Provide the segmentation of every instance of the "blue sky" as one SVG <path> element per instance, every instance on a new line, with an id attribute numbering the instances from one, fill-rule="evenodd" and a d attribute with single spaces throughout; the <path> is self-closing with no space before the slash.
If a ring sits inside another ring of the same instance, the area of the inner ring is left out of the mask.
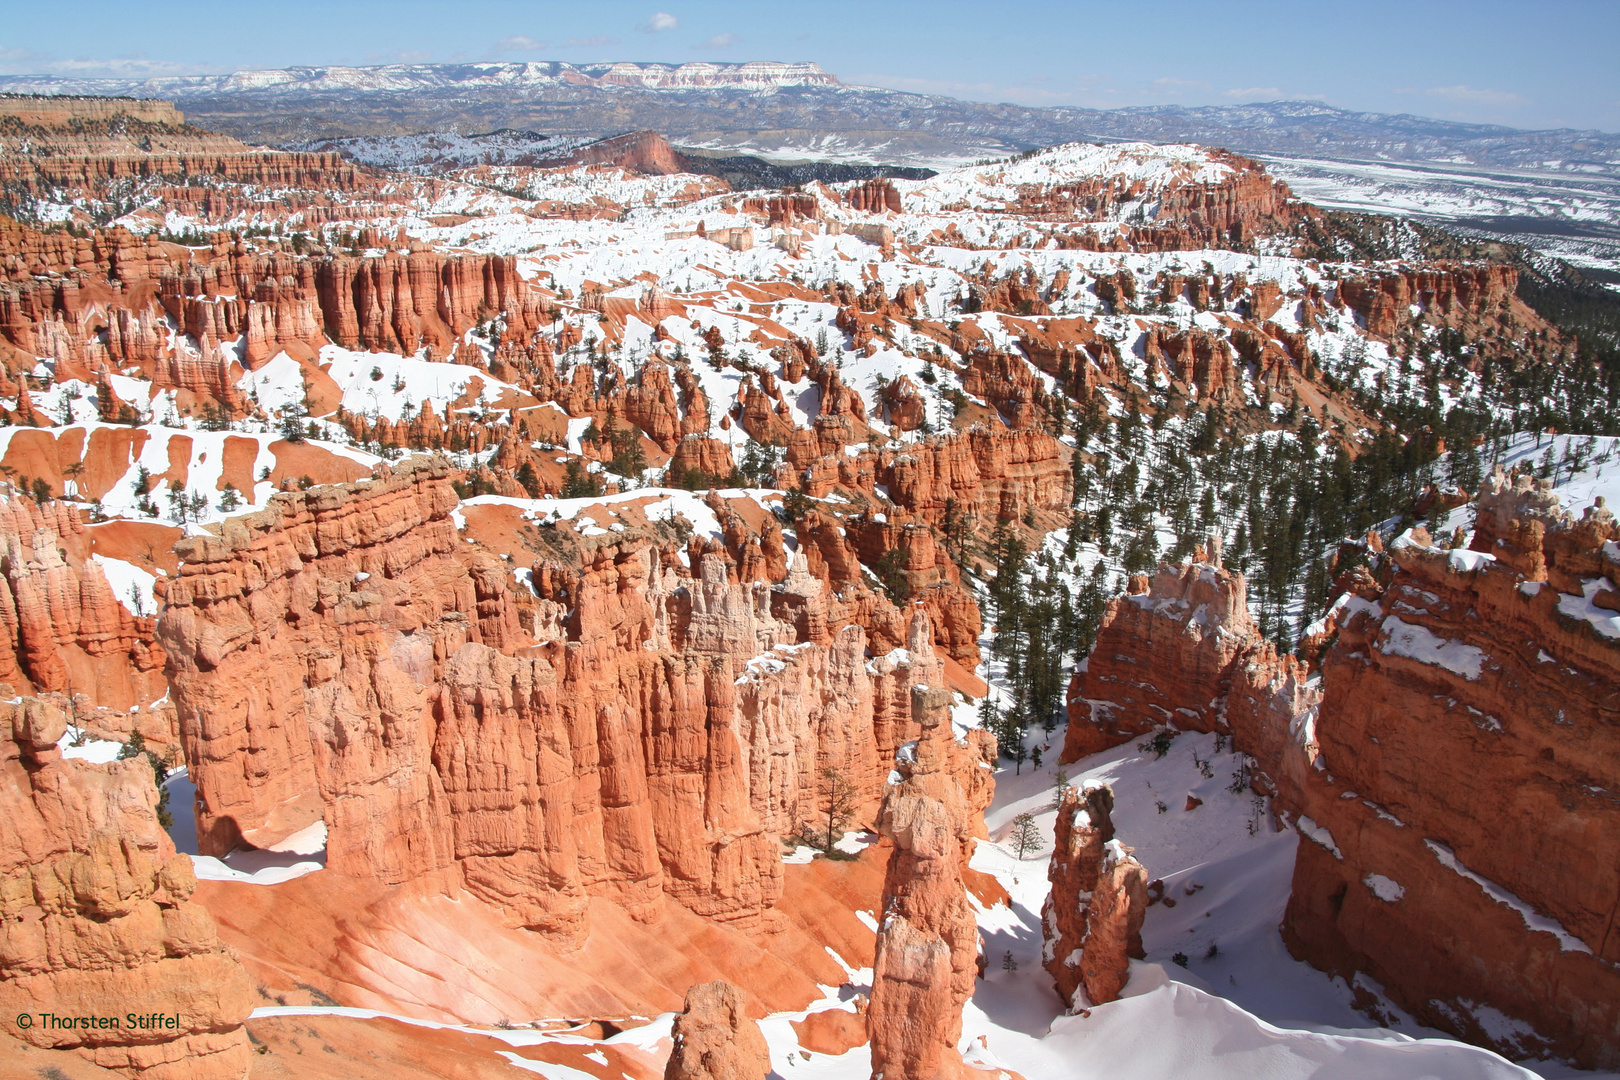
<path id="1" fill-rule="evenodd" d="M 435 0 L 265 0 L 250 4 L 169 0 L 0 1 L 0 72 L 111 75 L 201 73 L 284 66 L 480 60 L 814 60 L 847 82 L 1029 105 L 1215 104 L 1311 97 L 1336 106 L 1528 127 L 1581 127 L 1620 131 L 1620 3 L 1615 0 L 1271 2 L 1224 0 L 1088 3 L 843 0 L 723 2 L 439 2 Z"/>

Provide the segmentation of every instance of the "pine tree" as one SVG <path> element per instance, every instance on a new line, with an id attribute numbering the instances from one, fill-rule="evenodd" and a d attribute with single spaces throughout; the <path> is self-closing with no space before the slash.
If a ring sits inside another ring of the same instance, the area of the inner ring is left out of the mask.
<path id="1" fill-rule="evenodd" d="M 1053 786 L 1053 796 L 1050 808 L 1056 809 L 1060 806 L 1065 792 L 1075 787 L 1070 781 L 1067 771 L 1059 767 L 1055 772 Z"/>
<path id="2" fill-rule="evenodd" d="M 599 480 L 585 469 L 578 459 L 572 459 L 566 464 L 564 481 L 561 498 L 595 497 L 602 494 L 602 487 Z"/>
<path id="3" fill-rule="evenodd" d="M 517 471 L 515 478 L 519 484 L 531 498 L 537 498 L 541 495 L 540 483 L 532 462 L 525 460 Z"/>
<path id="4" fill-rule="evenodd" d="M 1025 812 L 1018 815 L 1013 819 L 1012 828 L 1008 836 L 1008 842 L 1012 847 L 1017 859 L 1024 860 L 1028 854 L 1038 851 L 1043 846 L 1044 840 L 1033 813 Z"/>
<path id="5" fill-rule="evenodd" d="M 309 413 L 302 400 L 295 400 L 283 408 L 279 424 L 281 436 L 288 443 L 301 444 L 307 440 L 305 425 Z"/>
<path id="6" fill-rule="evenodd" d="M 853 820 L 860 801 L 860 790 L 837 767 L 828 766 L 821 770 L 821 791 L 818 797 L 818 819 L 813 828 L 807 828 L 806 835 L 814 835 L 824 853 L 831 854 L 835 845 Z"/>

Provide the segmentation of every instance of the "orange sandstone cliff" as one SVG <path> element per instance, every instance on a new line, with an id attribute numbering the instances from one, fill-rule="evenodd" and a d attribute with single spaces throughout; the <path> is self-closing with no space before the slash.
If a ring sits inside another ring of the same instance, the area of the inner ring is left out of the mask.
<path id="1" fill-rule="evenodd" d="M 1278 814 L 1302 834 L 1283 934 L 1294 954 L 1348 980 L 1366 977 L 1415 1018 L 1515 1057 L 1556 1056 L 1601 1069 L 1620 1060 L 1620 931 L 1620 804 L 1610 789 L 1620 762 L 1614 687 L 1620 683 L 1620 564 L 1615 517 L 1602 505 L 1572 517 L 1543 482 L 1498 474 L 1480 491 L 1474 550 L 1444 549 L 1415 529 L 1389 547 L 1387 587 L 1362 573 L 1328 614 L 1319 674 L 1260 640 L 1244 611 L 1242 578 L 1196 560 L 1181 569 L 1164 568 L 1111 606 L 1093 654 L 1071 693 L 1067 760 L 1117 744 L 1161 725 L 1229 733 L 1256 766 L 1256 786 L 1275 794 Z"/>
<path id="2" fill-rule="evenodd" d="M 1518 1057 L 1556 1055 L 1589 1067 L 1615 1068 L 1620 1059 L 1620 811 L 1611 780 L 1620 770 L 1620 717 L 1613 687 L 1620 684 L 1620 560 L 1614 556 L 1615 518 L 1600 506 L 1574 519 L 1527 478 L 1513 482 L 1499 474 L 1479 493 L 1476 544 L 1490 552 L 1444 551 L 1418 530 L 1392 544 L 1393 580 L 1377 601 L 1350 599 L 1338 616 L 1338 638 L 1323 660 L 1322 699 L 1307 753 L 1314 768 L 1298 769 L 1302 841 L 1283 933 L 1294 953 L 1345 978 L 1363 971 L 1420 1020 Z"/>
<path id="3" fill-rule="evenodd" d="M 181 731 L 198 793 L 199 843 L 220 855 L 239 845 L 265 847 L 318 821 L 328 828 L 327 874 L 454 895 L 463 889 L 502 913 L 507 926 L 538 931 L 563 948 L 585 940 L 598 897 L 645 923 L 657 923 L 670 900 L 717 922 L 769 929 L 784 885 L 780 843 L 815 818 L 829 768 L 856 784 L 870 815 L 882 786 L 881 762 L 918 731 L 906 705 L 911 682 L 940 676 L 926 610 L 914 608 L 905 646 L 868 662 L 865 631 L 797 560 L 781 585 L 730 582 L 723 553 L 702 554 L 694 577 L 667 550 L 627 532 L 584 554 L 584 570 L 537 567 L 535 596 L 498 559 L 459 539 L 449 512 L 457 504 L 444 463 L 417 458 L 372 481 L 277 495 L 267 511 L 228 521 L 219 535 L 182 540 L 180 574 L 169 583 L 158 636 L 165 642 Z M 869 618 L 897 622 L 901 613 L 870 595 Z"/>
<path id="4" fill-rule="evenodd" d="M 39 1048 L 73 1049 L 100 1066 L 152 1080 L 235 1080 L 245 1075 L 251 1056 L 242 1023 L 254 1006 L 250 983 L 240 964 L 220 945 L 212 916 L 191 897 L 196 885 L 190 857 L 178 853 L 157 818 L 158 791 L 144 756 L 103 764 L 64 759 L 58 744 L 68 729 L 67 704 L 56 696 L 0 704 L 0 810 L 6 823 L 0 844 L 0 1001 L 11 1033 Z M 118 1018 L 119 1024 L 86 1030 L 46 1016 Z M 130 1013 L 162 1012 L 164 1025 L 124 1023 Z M 21 1013 L 31 1017 L 31 1027 L 10 1021 Z"/>

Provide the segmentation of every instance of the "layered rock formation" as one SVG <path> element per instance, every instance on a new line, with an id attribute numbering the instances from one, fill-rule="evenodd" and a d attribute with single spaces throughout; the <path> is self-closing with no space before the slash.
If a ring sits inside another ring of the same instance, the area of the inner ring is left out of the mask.
<path id="1" fill-rule="evenodd" d="M 900 450 L 864 450 L 855 456 L 841 452 L 810 460 L 799 475 L 784 478 L 799 480 L 807 493 L 821 498 L 839 486 L 874 494 L 881 484 L 895 503 L 933 525 L 943 524 L 948 510 L 986 522 L 1022 516 L 1024 510 L 1066 511 L 1073 480 L 1063 446 L 1044 432 L 1014 431 L 977 424 L 961 432 L 930 437 Z"/>
<path id="2" fill-rule="evenodd" d="M 772 1071 L 768 1048 L 756 1022 L 747 1014 L 745 994 L 733 985 L 719 980 L 692 986 L 687 992 L 683 1011 L 676 1016 L 672 1030 L 673 1048 L 664 1073 L 665 1080 L 761 1080 Z"/>
<path id="3" fill-rule="evenodd" d="M 102 121 L 124 118 L 141 123 L 179 125 L 184 123 L 184 116 L 172 102 L 159 99 L 141 99 L 122 97 L 93 97 L 73 95 L 27 96 L 9 94 L 0 99 L 0 116 L 14 118 L 22 124 L 51 128 L 65 127 L 76 121 Z"/>
<path id="4" fill-rule="evenodd" d="M 1086 1003 L 1098 1005 L 1117 999 L 1128 978 L 1129 959 L 1144 957 L 1140 931 L 1147 907 L 1147 872 L 1114 837 L 1112 788 L 1105 784 L 1088 782 L 1080 788 L 1066 788 L 1060 801 L 1055 826 L 1054 847 L 1047 874 L 1052 887 L 1042 912 L 1045 966 L 1071 1011 Z M 1075 995 L 1083 987 L 1084 1001 Z"/>
<path id="5" fill-rule="evenodd" d="M 538 305 L 508 256 L 448 256 L 424 250 L 355 258 L 343 254 L 303 259 L 289 252 L 252 252 L 240 241 L 219 240 L 208 255 L 116 229 L 80 240 L 55 234 L 36 243 L 22 230 L 3 237 L 10 284 L 0 289 L 0 334 L 15 348 L 90 372 L 138 364 L 163 385 L 184 385 L 161 377 L 160 360 L 176 361 L 164 318 L 200 348 L 199 364 L 227 365 L 238 359 L 251 369 L 284 349 L 305 355 L 328 340 L 349 348 L 412 352 L 424 345 L 444 356 L 467 329 L 492 312 L 506 312 L 515 334 L 526 334 L 538 323 Z M 216 358 L 215 344 L 241 338 L 240 352 Z M 61 274 L 62 280 L 36 277 L 41 273 Z"/>
<path id="6" fill-rule="evenodd" d="M 913 615 L 912 650 L 869 669 L 861 624 L 832 629 L 821 585 L 799 562 L 782 586 L 730 583 L 723 554 L 703 555 L 697 579 L 680 577 L 671 554 L 634 538 L 584 552 L 584 571 L 537 567 L 537 597 L 514 594 L 507 569 L 459 541 L 449 514 L 456 500 L 444 464 L 418 459 L 371 483 L 278 495 L 267 511 L 230 521 L 220 535 L 181 542 L 182 571 L 169 586 L 159 632 L 171 655 L 170 678 L 198 797 L 199 843 L 216 855 L 243 843 L 263 847 L 320 819 L 329 830 L 327 871 L 394 884 L 416 882 L 451 891 L 463 887 L 506 912 L 509 923 L 576 940 L 585 932 L 588 895 L 605 895 L 642 919 L 657 919 L 666 895 L 715 920 L 757 923 L 781 892 L 780 840 L 814 818 L 829 767 L 852 779 L 875 803 L 880 757 L 909 735 L 904 716 L 879 722 L 875 701 L 903 698 L 913 670 L 936 671 L 926 613 Z"/>
<path id="7" fill-rule="evenodd" d="M 1620 560 L 1613 556 L 1616 519 L 1600 504 L 1576 519 L 1543 482 L 1497 473 L 1480 492 L 1473 550 L 1442 548 L 1417 529 L 1390 545 L 1390 576 L 1349 575 L 1320 636 L 1321 676 L 1257 638 L 1243 611 L 1241 578 L 1196 562 L 1178 571 L 1162 568 L 1152 587 L 1115 602 L 1072 700 L 1068 758 L 1124 741 L 1159 725 L 1228 732 L 1259 767 L 1254 780 L 1301 835 L 1284 935 L 1293 953 L 1353 983 L 1364 976 L 1420 1021 L 1517 1057 L 1552 1055 L 1603 1069 L 1620 1059 L 1620 943 L 1611 924 L 1620 901 L 1620 807 L 1604 780 L 1620 767 L 1613 688 L 1620 683 Z"/>
<path id="8" fill-rule="evenodd" d="M 866 1018 L 874 1076 L 894 1080 L 923 1080 L 956 1075 L 962 1066 L 954 1048 L 961 1031 L 961 1012 L 977 977 L 978 931 L 963 879 L 972 850 L 975 820 L 987 805 L 994 785 L 986 773 L 994 754 L 993 741 L 957 744 L 949 716 L 949 692 L 918 686 L 912 689 L 912 716 L 922 725 L 918 741 L 899 756 L 885 795 L 878 829 L 894 847 L 887 869 L 871 999 Z"/>
<path id="9" fill-rule="evenodd" d="M 1527 477 L 1514 482 L 1499 474 L 1480 493 L 1476 544 L 1489 554 L 1442 549 L 1417 530 L 1391 546 L 1394 578 L 1377 601 L 1349 597 L 1338 615 L 1338 639 L 1323 659 L 1323 695 L 1308 753 L 1316 768 L 1299 770 L 1301 843 L 1284 933 L 1295 953 L 1337 974 L 1365 973 L 1420 1020 L 1517 1056 L 1551 1054 L 1603 1069 L 1620 1062 L 1620 941 L 1613 923 L 1620 897 L 1620 804 L 1609 790 L 1620 761 L 1614 688 L 1620 684 L 1620 623 L 1613 614 L 1620 563 L 1612 555 L 1615 519 L 1601 506 L 1576 520 Z"/>
<path id="10" fill-rule="evenodd" d="M 1130 740 L 1163 725 L 1202 731 L 1216 730 L 1234 677 L 1244 659 L 1261 646 L 1261 639 L 1247 613 L 1244 577 L 1222 568 L 1218 541 L 1214 539 L 1189 562 L 1179 567 L 1161 565 L 1151 581 L 1145 574 L 1131 577 L 1127 593 L 1110 601 L 1091 654 L 1076 672 L 1068 692 L 1069 719 L 1062 759 L 1067 763 Z"/>
<path id="11" fill-rule="evenodd" d="M 1069 154 L 1078 159 L 1080 177 L 1053 176 L 1040 159 L 1026 167 L 1011 164 L 996 178 L 1014 189 L 1016 195 L 999 209 L 1037 220 L 1089 223 L 1062 233 L 1063 246 L 1092 250 L 1137 251 L 1191 250 L 1214 247 L 1245 248 L 1263 236 L 1285 231 L 1316 211 L 1295 199 L 1286 185 L 1270 177 L 1257 162 L 1226 151 L 1200 149 L 1194 154 L 1163 151 L 1140 144 L 1100 147 L 1076 144 L 1053 149 L 1055 159 Z M 1161 169 L 1149 175 L 1135 168 L 1149 154 L 1161 156 Z M 1151 215 L 1132 213 L 1144 204 L 1154 207 Z"/>
<path id="12" fill-rule="evenodd" d="M 0 680 L 25 693 L 50 692 L 86 696 L 91 703 L 124 712 L 159 701 L 167 692 L 162 672 L 165 656 L 154 637 L 154 610 L 137 616 L 129 608 L 138 601 L 116 595 L 99 563 L 91 557 L 91 537 L 77 509 L 59 501 L 40 504 L 28 498 L 0 499 L 0 669 Z M 149 731 L 163 742 L 171 741 L 165 732 Z"/>
<path id="13" fill-rule="evenodd" d="M 218 942 L 213 918 L 190 897 L 196 885 L 189 856 L 179 855 L 156 817 L 158 794 L 151 767 L 143 756 L 103 765 L 64 758 L 57 745 L 67 731 L 68 710 L 61 698 L 24 698 L 0 706 L 0 810 L 7 824 L 0 845 L 0 1002 L 8 1018 L 27 1013 L 33 1025 L 15 1024 L 11 1032 L 36 1047 L 75 1050 L 98 1065 L 148 1080 L 236 1080 L 245 1075 L 251 1057 L 242 1023 L 254 1005 L 246 973 Z M 79 1017 L 118 1018 L 118 1023 L 85 1028 Z"/>

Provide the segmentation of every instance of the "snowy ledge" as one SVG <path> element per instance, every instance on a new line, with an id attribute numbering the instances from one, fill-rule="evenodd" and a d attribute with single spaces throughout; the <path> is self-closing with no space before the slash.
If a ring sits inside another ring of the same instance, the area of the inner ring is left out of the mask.
<path id="1" fill-rule="evenodd" d="M 1533 907 L 1511 892 L 1486 878 L 1467 869 L 1457 858 L 1452 849 L 1432 839 L 1426 839 L 1425 843 L 1443 866 L 1472 881 L 1494 900 L 1517 911 L 1530 931 L 1550 933 L 1559 940 L 1561 951 L 1592 954 L 1591 948 L 1553 919 L 1540 915 Z"/>
<path id="2" fill-rule="evenodd" d="M 327 829 L 324 822 L 317 822 L 267 849 L 234 851 L 221 858 L 192 855 L 194 874 L 200 880 L 230 881 L 258 885 L 274 885 L 324 869 L 326 858 Z"/>
<path id="3" fill-rule="evenodd" d="M 1593 600 L 1599 592 L 1613 591 L 1606 579 L 1590 579 L 1583 583 L 1583 595 L 1560 594 L 1557 609 L 1564 615 L 1589 623 L 1603 637 L 1610 640 L 1620 640 L 1620 613 L 1596 605 Z"/>
<path id="4" fill-rule="evenodd" d="M 1302 814 L 1297 821 L 1296 828 L 1300 833 L 1326 849 L 1337 859 L 1343 861 L 1343 856 L 1330 831 L 1326 828 L 1317 824 L 1311 817 Z"/>
<path id="5" fill-rule="evenodd" d="M 1487 656 L 1482 649 L 1459 642 L 1441 638 L 1425 627 L 1405 622 L 1396 615 L 1388 615 L 1383 622 L 1380 629 L 1387 635 L 1379 650 L 1388 655 L 1398 655 L 1430 665 L 1440 667 L 1471 681 L 1480 679 Z"/>

